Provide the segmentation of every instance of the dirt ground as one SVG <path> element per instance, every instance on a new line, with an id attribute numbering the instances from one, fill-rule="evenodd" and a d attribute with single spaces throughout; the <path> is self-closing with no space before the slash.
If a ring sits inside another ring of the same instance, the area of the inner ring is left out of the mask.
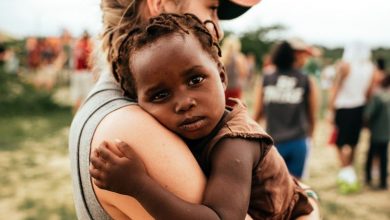
<path id="1" fill-rule="evenodd" d="M 70 167 L 67 152 L 67 140 L 69 125 L 72 117 L 70 112 L 55 112 L 50 114 L 4 117 L 0 116 L 0 219 L 26 220 L 61 219 L 76 219 L 72 196 L 72 189 L 69 171 Z M 373 190 L 363 186 L 359 193 L 348 195 L 343 195 L 338 192 L 336 186 L 336 177 L 338 169 L 338 160 L 334 148 L 326 145 L 331 128 L 322 120 L 317 127 L 310 157 L 309 176 L 305 182 L 317 190 L 321 198 L 321 207 L 323 219 L 348 220 L 352 219 L 361 220 L 390 220 L 390 192 Z M 362 167 L 367 149 L 368 132 L 363 131 L 359 144 L 356 165 L 361 180 L 363 175 Z"/>
<path id="2" fill-rule="evenodd" d="M 309 184 L 318 191 L 321 199 L 321 208 L 325 219 L 340 219 L 346 220 L 350 219 L 369 220 L 386 220 L 390 219 L 390 191 L 377 190 L 367 187 L 362 184 L 361 191 L 357 193 L 346 195 L 339 193 L 336 186 L 336 178 L 339 166 L 338 159 L 335 148 L 327 144 L 331 129 L 327 123 L 321 121 L 318 125 L 313 143 L 309 164 L 309 176 L 305 182 Z M 356 157 L 356 168 L 361 183 L 363 183 L 364 177 L 364 163 L 368 146 L 368 142 L 369 134 L 367 130 L 363 130 L 361 134 Z"/>

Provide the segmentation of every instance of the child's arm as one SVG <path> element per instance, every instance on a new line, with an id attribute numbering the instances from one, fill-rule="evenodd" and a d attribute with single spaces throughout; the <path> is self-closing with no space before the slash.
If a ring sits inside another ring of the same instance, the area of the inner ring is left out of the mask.
<path id="1" fill-rule="evenodd" d="M 315 81 L 312 77 L 308 77 L 309 83 L 308 105 L 307 108 L 309 125 L 308 137 L 312 138 L 314 133 L 316 121 L 317 104 L 318 106 L 317 100 L 319 99 L 318 88 L 318 87 Z"/>
<path id="2" fill-rule="evenodd" d="M 136 198 L 152 216 L 159 219 L 244 219 L 248 208 L 251 189 L 252 171 L 253 167 L 259 159 L 260 155 L 259 142 L 240 139 L 232 139 L 228 138 L 220 141 L 214 149 L 211 156 L 211 171 L 203 199 L 202 205 L 193 204 L 183 201 L 168 191 L 162 186 L 152 179 L 151 179 L 138 156 L 130 147 L 123 143 L 117 146 L 126 157 L 121 158 L 117 156 L 104 146 L 97 149 L 96 153 L 92 154 L 91 159 L 92 167 L 90 171 L 96 185 L 100 187 Z"/>

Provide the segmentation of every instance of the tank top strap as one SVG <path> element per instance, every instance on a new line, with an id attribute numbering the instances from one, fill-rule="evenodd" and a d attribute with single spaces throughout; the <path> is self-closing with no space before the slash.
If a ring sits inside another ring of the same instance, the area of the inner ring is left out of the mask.
<path id="1" fill-rule="evenodd" d="M 91 92 L 80 110 L 76 115 L 72 123 L 69 138 L 69 150 L 71 162 L 73 184 L 76 207 L 78 218 L 81 219 L 105 220 L 111 219 L 107 213 L 104 210 L 97 199 L 93 188 L 89 171 L 89 159 L 92 139 L 96 129 L 99 124 L 105 116 L 114 111 L 125 106 L 135 104 L 133 101 L 123 96 L 120 89 L 112 82 L 107 81 L 103 83 L 99 83 Z"/>

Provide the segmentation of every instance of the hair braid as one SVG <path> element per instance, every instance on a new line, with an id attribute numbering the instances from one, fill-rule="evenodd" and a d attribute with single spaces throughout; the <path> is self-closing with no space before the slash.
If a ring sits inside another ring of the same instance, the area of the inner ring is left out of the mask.
<path id="1" fill-rule="evenodd" d="M 140 50 L 142 48 L 146 45 L 154 42 L 164 36 L 167 36 L 176 33 L 184 36 L 192 33 L 199 41 L 203 50 L 216 62 L 220 72 L 224 70 L 223 66 L 219 59 L 221 52 L 218 44 L 199 18 L 191 14 L 178 15 L 178 14 L 165 13 L 150 19 L 148 23 L 134 28 L 126 34 L 119 37 L 118 38 L 110 51 L 110 56 L 112 56 L 112 71 L 115 78 L 120 84 L 125 96 L 135 99 L 137 98 L 136 89 L 136 83 L 131 71 L 130 58 L 134 51 Z"/>

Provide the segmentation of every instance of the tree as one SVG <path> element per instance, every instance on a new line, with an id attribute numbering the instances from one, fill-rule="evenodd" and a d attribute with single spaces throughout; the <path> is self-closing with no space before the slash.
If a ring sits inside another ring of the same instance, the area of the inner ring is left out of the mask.
<path id="1" fill-rule="evenodd" d="M 274 25 L 266 27 L 260 27 L 256 30 L 245 32 L 239 36 L 240 38 L 242 47 L 242 51 L 245 55 L 251 53 L 255 55 L 256 59 L 257 66 L 262 66 L 262 59 L 265 54 L 269 53 L 270 49 L 277 39 L 271 37 L 270 35 L 276 32 L 281 32 L 285 30 L 285 27 L 281 25 Z M 227 35 L 230 33 L 228 31 Z"/>

